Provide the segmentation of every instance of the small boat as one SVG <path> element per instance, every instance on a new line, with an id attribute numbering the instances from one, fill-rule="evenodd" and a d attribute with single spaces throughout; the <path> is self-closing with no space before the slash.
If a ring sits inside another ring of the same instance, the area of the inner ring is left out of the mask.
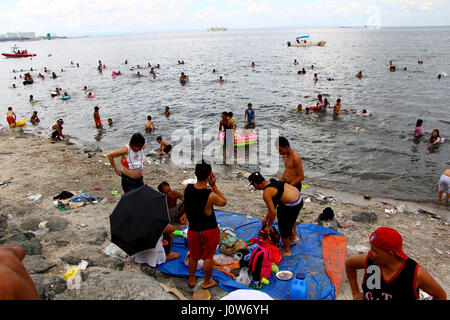
<path id="1" fill-rule="evenodd" d="M 211 27 L 206 30 L 208 31 L 227 31 L 227 28 L 219 27 Z"/>
<path id="2" fill-rule="evenodd" d="M 16 46 L 13 46 L 11 49 L 11 53 L 2 53 L 2 55 L 8 58 L 13 58 L 30 57 L 35 56 L 37 55 L 33 53 L 29 53 L 26 49 L 24 50 L 20 50 L 20 48 Z"/>
<path id="3" fill-rule="evenodd" d="M 289 40 L 287 43 L 288 47 L 294 46 L 297 47 L 305 47 L 320 46 L 324 46 L 326 43 L 326 41 L 320 41 L 316 42 L 310 41 L 308 41 L 305 39 L 310 37 L 308 36 L 301 36 L 296 38 L 296 42 L 292 43 Z"/>

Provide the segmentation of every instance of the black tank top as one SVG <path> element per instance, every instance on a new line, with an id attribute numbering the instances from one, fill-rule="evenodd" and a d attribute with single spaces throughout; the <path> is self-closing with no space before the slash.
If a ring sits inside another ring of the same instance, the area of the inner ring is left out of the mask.
<path id="1" fill-rule="evenodd" d="M 284 187 L 285 181 L 279 181 L 275 179 L 271 178 L 270 180 L 270 184 L 263 188 L 265 189 L 269 187 L 273 187 L 277 189 L 278 191 L 276 195 L 272 200 L 275 207 L 282 204 L 281 202 L 281 198 L 284 192 Z"/>
<path id="2" fill-rule="evenodd" d="M 391 282 L 385 282 L 380 272 L 380 289 L 369 289 L 368 286 L 373 286 L 373 279 L 370 278 L 375 273 L 367 273 L 367 269 L 371 266 L 377 266 L 367 257 L 366 267 L 362 287 L 365 300 L 417 300 L 419 297 L 418 290 L 415 288 L 417 271 L 419 264 L 411 258 L 405 261 L 403 265 L 390 281 Z"/>
<path id="3" fill-rule="evenodd" d="M 214 211 L 214 208 L 212 208 L 212 215 L 207 216 L 204 212 L 211 190 L 205 189 L 196 189 L 193 184 L 189 184 L 186 188 L 184 194 L 184 202 L 185 210 L 189 223 L 189 229 L 193 231 L 200 231 L 212 229 L 218 227 Z"/>

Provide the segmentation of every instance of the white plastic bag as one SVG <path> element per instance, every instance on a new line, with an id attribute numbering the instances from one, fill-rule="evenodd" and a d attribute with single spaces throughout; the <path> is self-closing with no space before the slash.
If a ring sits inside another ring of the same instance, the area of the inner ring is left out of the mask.
<path id="1" fill-rule="evenodd" d="M 82 280 L 81 275 L 81 271 L 87 270 L 86 269 L 88 265 L 88 261 L 82 260 L 79 264 L 78 266 L 70 266 L 70 265 L 66 268 L 66 272 L 64 276 L 68 289 L 81 289 L 81 284 Z"/>
<path id="2" fill-rule="evenodd" d="M 239 276 L 235 279 L 237 282 L 246 286 L 249 286 L 252 281 L 253 281 L 253 277 L 248 267 L 243 267 L 240 271 Z"/>
<path id="3" fill-rule="evenodd" d="M 197 266 L 196 271 L 201 270 L 203 268 L 204 260 L 200 259 L 202 260 L 198 260 L 198 262 Z M 186 255 L 186 257 L 184 261 L 185 266 L 189 267 L 188 266 L 188 259 L 189 255 Z"/>
<path id="4" fill-rule="evenodd" d="M 111 243 L 105 250 L 105 254 L 114 258 L 123 259 L 128 259 L 130 258 L 122 249 L 115 245 L 116 244 Z"/>
<path id="5" fill-rule="evenodd" d="M 222 254 L 214 255 L 213 260 L 216 264 L 221 265 L 226 265 L 233 264 L 237 263 L 240 259 L 235 255 L 231 256 L 227 256 L 221 253 Z"/>

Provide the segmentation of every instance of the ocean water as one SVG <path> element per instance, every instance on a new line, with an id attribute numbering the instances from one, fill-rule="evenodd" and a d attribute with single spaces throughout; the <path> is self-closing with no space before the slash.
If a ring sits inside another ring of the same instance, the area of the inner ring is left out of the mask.
<path id="1" fill-rule="evenodd" d="M 430 201 L 436 198 L 434 188 L 442 172 L 450 166 L 449 140 L 432 153 L 427 150 L 427 139 L 433 129 L 439 129 L 442 137 L 450 138 L 450 82 L 448 77 L 437 80 L 438 73 L 450 74 L 450 27 L 424 27 L 420 28 L 384 28 L 377 30 L 360 28 L 260 29 L 219 32 L 195 31 L 46 40 L 15 43 L 39 55 L 30 59 L 0 59 L 1 107 L 5 114 L 0 123 L 5 126 L 7 106 L 12 106 L 18 117 L 29 119 L 33 110 L 37 110 L 41 120 L 40 126 L 30 130 L 47 132 L 49 126 L 58 118 L 65 119 L 64 132 L 80 143 L 96 143 L 107 150 L 127 144 L 133 132 L 142 132 L 147 139 L 148 151 L 157 148 L 156 138 L 159 134 L 169 141 L 175 129 L 189 129 L 192 133 L 194 121 L 201 122 L 203 129 L 218 128 L 222 111 L 232 111 L 239 127 L 243 128 L 246 105 L 251 102 L 256 115 L 257 129 L 277 129 L 290 140 L 291 146 L 302 158 L 306 182 L 341 190 L 409 200 Z M 332 120 L 332 109 L 324 115 L 310 117 L 294 110 L 300 102 L 304 107 L 314 104 L 319 93 L 333 105 L 339 97 L 344 108 L 359 111 L 366 108 L 371 114 L 370 118 L 344 113 L 336 120 Z M 303 34 L 328 42 L 324 47 L 288 47 L 286 43 Z M 417 144 L 413 139 L 415 124 L 418 118 L 424 119 L 423 130 L 428 136 Z M 105 130 L 100 132 L 95 128 L 92 112 L 98 105 Z M 59 86 L 73 98 L 66 102 L 49 96 Z M 18 76 L 33 68 L 34 84 L 24 86 Z M 153 134 L 145 133 L 144 126 L 148 115 L 152 116 L 157 129 Z M 161 65 L 154 80 L 149 73 L 148 63 Z M 59 76 L 52 80 L 49 72 L 43 81 L 36 75 L 43 72 L 45 67 Z M 178 80 L 181 71 L 190 76 L 190 81 L 183 87 Z M 95 99 L 85 99 L 84 85 L 94 93 Z M 12 42 L 1 42 L 0 52 L 8 52 Z M 108 67 L 101 74 L 96 70 L 99 60 Z M 163 113 L 167 105 L 173 113 L 168 119 Z M 39 103 L 30 104 L 27 99 L 31 93 Z M 397 68 L 397 72 L 389 72 L 390 59 Z M 122 71 L 123 76 L 111 77 L 112 70 Z M 361 80 L 354 76 L 360 69 L 364 73 Z M 106 125 L 108 117 L 114 120 L 113 128 Z M 304 75 L 296 74 L 302 67 L 308 72 Z M 318 74 L 319 82 L 312 81 L 314 72 Z M 225 166 L 222 170 L 232 170 L 237 166 Z M 225 83 L 218 83 L 219 76 L 223 76 Z M 185 65 L 178 65 L 177 60 L 185 60 Z M 137 71 L 147 77 L 135 77 Z M 280 158 L 280 176 L 284 167 Z M 129 70 L 139 65 L 145 69 Z M 293 65 L 294 58 L 300 63 Z"/>

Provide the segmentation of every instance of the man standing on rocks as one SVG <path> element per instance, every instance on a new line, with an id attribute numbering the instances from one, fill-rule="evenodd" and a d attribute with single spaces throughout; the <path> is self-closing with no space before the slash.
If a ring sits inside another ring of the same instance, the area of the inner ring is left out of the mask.
<path id="1" fill-rule="evenodd" d="M 40 298 L 35 285 L 21 261 L 23 260 L 26 254 L 25 250 L 23 248 L 11 245 L 0 245 L 0 300 L 39 300 Z"/>
<path id="2" fill-rule="evenodd" d="M 300 157 L 294 150 L 290 148 L 290 145 L 288 141 L 285 137 L 279 137 L 278 146 L 279 154 L 283 156 L 285 169 L 279 181 L 283 181 L 295 187 L 301 192 L 302 186 L 302 181 L 304 178 L 304 174 L 302 165 L 302 161 Z M 298 240 L 296 233 L 296 223 L 294 223 L 290 239 L 294 241 Z"/>
<path id="3" fill-rule="evenodd" d="M 184 191 L 184 195 L 185 211 L 189 222 L 189 226 L 187 238 L 190 253 L 188 263 L 189 275 L 188 284 L 192 289 L 196 283 L 195 273 L 198 264 L 198 260 L 203 259 L 204 263 L 203 267 L 204 273 L 204 278 L 203 289 L 207 289 L 216 285 L 216 281 L 211 278 L 212 273 L 213 259 L 217 247 L 220 241 L 220 234 L 213 206 L 225 206 L 227 202 L 225 197 L 216 185 L 216 178 L 210 165 L 203 160 L 195 165 L 195 174 L 197 178 L 197 183 L 187 185 Z"/>

